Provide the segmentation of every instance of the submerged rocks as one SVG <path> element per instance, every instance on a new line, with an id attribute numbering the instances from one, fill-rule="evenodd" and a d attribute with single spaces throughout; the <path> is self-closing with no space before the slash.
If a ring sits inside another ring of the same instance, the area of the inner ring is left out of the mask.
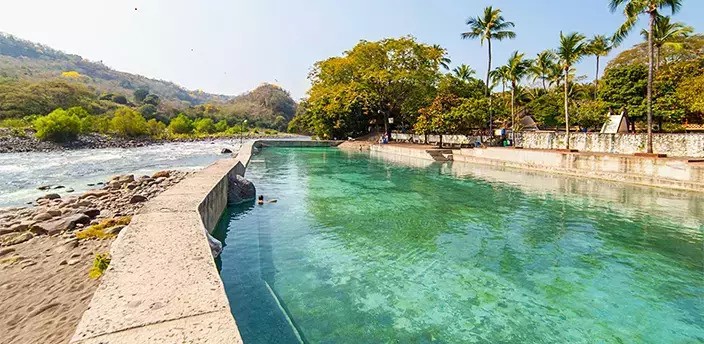
<path id="1" fill-rule="evenodd" d="M 228 154 L 233 153 L 231 152 L 233 151 L 228 148 L 224 148 L 221 150 L 221 154 Z"/>
<path id="2" fill-rule="evenodd" d="M 62 197 L 58 194 L 54 193 L 50 193 L 38 198 L 37 201 L 44 200 L 52 200 L 61 198 Z"/>
<path id="3" fill-rule="evenodd" d="M 234 177 L 228 177 L 228 204 L 237 204 L 242 203 L 248 201 L 254 200 L 256 196 L 256 188 L 252 182 L 239 175 L 235 175 Z"/>

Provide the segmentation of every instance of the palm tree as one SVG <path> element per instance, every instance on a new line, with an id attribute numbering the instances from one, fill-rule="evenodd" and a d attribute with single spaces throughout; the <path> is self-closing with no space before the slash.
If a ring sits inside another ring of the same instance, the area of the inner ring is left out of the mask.
<path id="1" fill-rule="evenodd" d="M 490 84 L 490 80 L 492 57 L 492 51 L 491 44 L 492 40 L 500 41 L 506 39 L 513 39 L 517 35 L 509 29 L 515 27 L 515 23 L 506 21 L 502 15 L 500 9 L 494 9 L 491 5 L 484 9 L 483 15 L 468 19 L 465 24 L 469 26 L 470 31 L 461 34 L 462 39 L 475 39 L 479 38 L 481 45 L 487 40 L 488 50 L 488 62 L 486 80 L 486 84 L 487 88 L 486 93 L 487 97 L 490 97 L 491 91 Z M 489 131 L 493 134 L 493 117 L 490 109 Z"/>
<path id="2" fill-rule="evenodd" d="M 446 56 L 446 49 L 437 44 L 433 45 L 432 48 L 442 52 L 442 54 L 438 61 L 437 61 L 442 68 L 446 70 L 450 70 L 449 65 L 451 63 L 451 59 Z"/>
<path id="3" fill-rule="evenodd" d="M 604 57 L 608 55 L 613 48 L 614 48 L 610 41 L 610 39 L 603 35 L 596 35 L 589 41 L 589 45 L 588 49 L 590 54 L 596 56 L 596 63 L 595 86 L 595 91 L 594 98 L 597 99 L 600 65 L 600 57 Z"/>
<path id="4" fill-rule="evenodd" d="M 522 79 L 528 75 L 532 61 L 524 58 L 525 54 L 515 51 L 509 58 L 507 65 L 506 75 L 511 84 L 511 125 L 513 130 L 515 122 L 515 96 L 518 85 Z"/>
<path id="5" fill-rule="evenodd" d="M 509 73 L 508 66 L 504 65 L 498 67 L 492 71 L 490 73 L 490 77 L 494 84 L 502 83 L 502 93 L 504 93 L 506 88 L 506 83 L 509 82 L 510 78 Z"/>
<path id="6" fill-rule="evenodd" d="M 586 37 L 578 33 L 571 33 L 565 36 L 561 31 L 560 36 L 560 45 L 556 53 L 563 71 L 564 83 L 564 105 L 565 115 L 566 137 L 566 149 L 570 149 L 570 143 L 569 108 L 568 110 L 569 100 L 569 80 L 570 70 L 574 64 L 578 63 L 588 52 L 588 45 L 586 42 Z"/>
<path id="7" fill-rule="evenodd" d="M 538 80 L 542 81 L 543 90 L 547 92 L 547 82 L 550 78 L 553 69 L 556 63 L 555 60 L 555 53 L 549 50 L 545 50 L 537 55 L 537 58 L 533 62 L 529 69 L 529 73 L 533 76 L 533 81 Z"/>
<path id="8" fill-rule="evenodd" d="M 636 24 L 641 14 L 646 14 L 649 16 L 648 33 L 648 46 L 649 68 L 647 95 L 647 153 L 653 153 L 652 138 L 652 110 L 653 106 L 652 102 L 654 71 L 654 32 L 656 20 L 661 10 L 670 9 L 673 15 L 681 8 L 683 0 L 610 0 L 610 8 L 612 12 L 616 11 L 623 5 L 624 9 L 625 21 L 617 31 L 612 39 L 615 44 L 620 44 Z"/>
<path id="9" fill-rule="evenodd" d="M 474 69 L 465 64 L 463 64 L 453 69 L 453 75 L 458 78 L 464 81 L 467 81 L 476 73 Z"/>
<path id="10" fill-rule="evenodd" d="M 656 20 L 653 32 L 653 43 L 655 50 L 655 70 L 659 70 L 661 55 L 661 51 L 662 47 L 667 46 L 674 48 L 680 48 L 682 45 L 681 41 L 685 38 L 691 35 L 694 31 L 693 27 L 684 24 L 680 22 L 671 22 L 671 18 L 667 16 L 658 16 Z M 646 41 L 648 40 L 649 34 L 648 30 L 642 29 L 641 34 Z"/>

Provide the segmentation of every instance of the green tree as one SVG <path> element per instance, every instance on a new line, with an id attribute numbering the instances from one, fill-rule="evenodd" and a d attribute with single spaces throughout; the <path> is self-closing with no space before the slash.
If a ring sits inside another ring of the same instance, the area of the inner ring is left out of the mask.
<path id="1" fill-rule="evenodd" d="M 179 114 L 178 116 L 171 120 L 170 125 L 169 123 L 168 129 L 171 133 L 176 134 L 189 134 L 193 132 L 193 124 L 191 120 L 183 114 Z"/>
<path id="2" fill-rule="evenodd" d="M 127 98 L 123 95 L 114 95 L 112 99 L 112 101 L 116 103 L 121 105 L 125 105 L 128 103 Z"/>
<path id="3" fill-rule="evenodd" d="M 555 59 L 556 59 L 554 52 L 550 50 L 545 50 L 538 54 L 536 58 L 533 62 L 528 71 L 533 77 L 533 81 L 540 80 L 544 91 L 547 92 L 547 83 L 550 79 L 551 72 L 552 72 L 556 63 Z"/>
<path id="4" fill-rule="evenodd" d="M 608 103 L 611 108 L 615 110 L 626 110 L 631 119 L 636 119 L 638 114 L 643 114 L 645 107 L 647 87 L 647 80 L 648 70 L 647 66 L 636 64 L 617 67 L 607 69 L 601 81 L 601 86 L 599 92 L 600 98 Z"/>
<path id="5" fill-rule="evenodd" d="M 475 73 L 476 73 L 474 69 L 465 64 L 461 64 L 460 66 L 454 68 L 452 72 L 455 77 L 461 80 L 468 81 L 472 78 Z"/>
<path id="6" fill-rule="evenodd" d="M 144 88 L 137 88 L 139 89 L 134 90 L 133 94 L 136 102 L 139 103 L 143 102 L 149 93 L 149 90 Z"/>
<path id="7" fill-rule="evenodd" d="M 114 115 L 110 122 L 110 128 L 113 133 L 119 136 L 128 137 L 138 137 L 147 134 L 147 123 L 145 118 L 140 114 L 130 108 L 122 107 L 115 111 Z"/>
<path id="8" fill-rule="evenodd" d="M 677 49 L 683 48 L 682 47 L 684 39 L 690 36 L 694 31 L 693 27 L 684 24 L 680 22 L 671 22 L 671 18 L 668 16 L 659 16 L 656 19 L 653 31 L 653 39 L 652 39 L 655 51 L 655 68 L 656 72 L 660 68 L 661 51 L 663 47 L 668 46 Z M 641 29 L 641 35 L 647 42 L 649 38 L 649 31 L 645 29 Z"/>
<path id="9" fill-rule="evenodd" d="M 228 128 L 229 126 L 226 120 L 222 119 L 215 124 L 215 132 L 225 132 Z"/>
<path id="10" fill-rule="evenodd" d="M 581 60 L 588 51 L 588 46 L 583 35 L 576 33 L 571 33 L 565 36 L 561 31 L 560 36 L 560 45 L 557 50 L 556 54 L 560 62 L 564 75 L 564 105 L 566 136 L 566 149 L 570 148 L 569 100 L 569 77 L 572 66 Z"/>
<path id="11" fill-rule="evenodd" d="M 200 118 L 202 119 L 195 120 L 193 123 L 194 128 L 196 133 L 201 134 L 210 134 L 215 132 L 216 130 L 215 125 L 212 119 L 208 118 Z"/>
<path id="12" fill-rule="evenodd" d="M 484 9 L 483 15 L 467 19 L 466 23 L 469 27 L 469 31 L 461 34 L 462 39 L 479 39 L 482 45 L 486 40 L 488 48 L 488 62 L 486 78 L 487 92 L 487 97 L 489 97 L 491 92 L 490 81 L 490 76 L 492 69 L 492 40 L 500 41 L 506 39 L 512 39 L 516 37 L 516 33 L 509 29 L 516 27 L 514 23 L 506 21 L 502 15 L 500 9 L 494 9 L 491 5 Z M 490 110 L 489 130 L 493 133 L 493 117 Z"/>
<path id="13" fill-rule="evenodd" d="M 608 103 L 602 100 L 581 100 L 576 102 L 574 109 L 574 119 L 576 124 L 583 128 L 592 129 L 596 129 L 603 125 L 608 118 L 609 108 Z"/>
<path id="14" fill-rule="evenodd" d="M 36 133 L 36 137 L 41 140 L 48 140 L 58 142 L 64 142 L 74 140 L 81 131 L 81 119 L 75 114 L 70 114 L 66 111 L 60 108 L 53 111 L 48 115 L 39 117 L 33 122 Z"/>
<path id="15" fill-rule="evenodd" d="M 155 119 L 151 119 L 146 123 L 147 133 L 150 137 L 157 138 L 162 138 L 166 132 L 166 124 Z"/>
<path id="16" fill-rule="evenodd" d="M 152 104 L 145 104 L 140 107 L 139 108 L 138 110 L 141 115 L 147 119 L 149 119 L 154 118 L 158 111 L 156 106 Z"/>
<path id="17" fill-rule="evenodd" d="M 595 35 L 589 42 L 588 49 L 588 53 L 596 57 L 595 89 L 594 98 L 596 99 L 598 92 L 599 82 L 600 62 L 600 58 L 608 56 L 608 55 L 614 47 L 611 43 L 610 39 L 603 35 Z"/>
<path id="18" fill-rule="evenodd" d="M 444 51 L 418 42 L 412 37 L 404 37 L 396 39 L 385 39 L 377 42 L 361 41 L 341 57 L 334 57 L 316 63 L 309 77 L 312 84 L 307 102 L 305 116 L 312 117 L 304 121 L 320 137 L 328 138 L 353 136 L 366 133 L 370 123 L 383 126 L 387 130 L 388 117 L 393 117 L 396 124 L 413 123 L 418 114 L 418 110 L 430 102 L 435 92 L 435 85 L 440 76 L 439 63 Z"/>
<path id="19" fill-rule="evenodd" d="M 160 102 L 160 97 L 154 94 L 148 94 L 143 101 L 146 104 L 150 104 L 154 106 L 158 106 Z"/>
<path id="20" fill-rule="evenodd" d="M 533 117 L 540 127 L 546 127 L 555 128 L 559 125 L 563 124 L 564 121 L 560 115 L 563 110 L 563 101 L 561 93 L 556 89 L 550 89 L 549 91 L 541 95 L 526 105 L 528 111 Z"/>
<path id="21" fill-rule="evenodd" d="M 516 111 L 515 112 L 516 98 L 516 90 L 519 84 L 528 74 L 532 61 L 524 58 L 525 54 L 515 51 L 510 56 L 506 66 L 507 67 L 506 71 L 508 79 L 511 85 L 511 125 L 512 129 L 515 129 Z"/>
<path id="22" fill-rule="evenodd" d="M 647 100 L 647 153 L 653 153 L 652 134 L 653 94 L 654 64 L 654 34 L 655 24 L 660 11 L 670 9 L 672 14 L 676 13 L 682 5 L 683 0 L 610 0 L 610 8 L 612 12 L 617 11 L 622 5 L 624 8 L 625 21 L 614 35 L 613 39 L 614 43 L 619 44 L 624 40 L 636 24 L 641 14 L 647 14 L 649 18 L 648 29 L 648 77 Z"/>

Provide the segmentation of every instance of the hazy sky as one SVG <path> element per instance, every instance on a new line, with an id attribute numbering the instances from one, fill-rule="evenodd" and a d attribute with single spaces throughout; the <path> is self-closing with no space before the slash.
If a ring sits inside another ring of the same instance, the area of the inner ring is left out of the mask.
<path id="1" fill-rule="evenodd" d="M 513 50 L 519 50 L 531 57 L 540 51 L 557 45 L 560 30 L 581 32 L 588 36 L 613 33 L 623 19 L 620 13 L 610 14 L 607 0 L 373 0 L 252 0 L 248 1 L 234 0 L 4 0 L 0 6 L 0 30 L 33 41 L 104 63 L 114 69 L 172 81 L 191 89 L 200 89 L 211 93 L 237 94 L 250 90 L 262 82 L 272 82 L 290 90 L 294 98 L 303 97 L 309 86 L 307 75 L 314 62 L 335 55 L 339 55 L 361 39 L 374 40 L 411 34 L 423 42 L 446 47 L 454 65 L 465 63 L 476 69 L 482 79 L 486 68 L 486 49 L 476 41 L 460 40 L 460 33 L 466 30 L 465 19 L 480 14 L 484 6 L 491 5 L 502 9 L 507 20 L 515 22 L 518 38 L 494 44 L 494 65 L 503 64 Z M 704 23 L 704 0 L 685 0 L 684 9 L 674 18 L 701 30 Z M 594 58 L 590 57 L 578 66 L 580 74 L 594 75 Z M 641 40 L 638 28 L 622 46 L 627 47 Z"/>

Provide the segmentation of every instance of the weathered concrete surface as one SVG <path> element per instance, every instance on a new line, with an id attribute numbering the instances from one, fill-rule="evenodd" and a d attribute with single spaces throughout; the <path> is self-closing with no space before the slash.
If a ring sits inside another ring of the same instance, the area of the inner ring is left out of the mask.
<path id="1" fill-rule="evenodd" d="M 70 343 L 242 343 L 223 285 L 216 268 L 206 236 L 206 231 L 212 232 L 227 205 L 228 177 L 235 174 L 244 175 L 251 156 L 257 149 L 266 146 L 302 147 L 335 146 L 342 141 L 321 141 L 280 140 L 247 142 L 231 159 L 220 160 L 176 185 L 148 202 L 139 214 L 134 216 L 130 225 L 121 232 L 111 247 L 112 261 L 80 322 Z"/>
<path id="2" fill-rule="evenodd" d="M 112 261 L 101 282 L 71 341 L 73 343 L 241 343 L 241 338 L 230 309 L 223 285 L 215 266 L 204 230 L 212 231 L 227 204 L 227 176 L 231 173 L 244 172 L 244 164 L 239 158 L 221 160 L 173 187 L 149 202 L 118 237 L 111 247 Z"/>
<path id="3" fill-rule="evenodd" d="M 370 152 L 387 153 L 414 158 L 417 158 L 435 161 L 451 161 L 452 159 L 453 150 L 449 149 L 440 149 L 430 146 L 424 146 L 400 144 L 391 144 L 381 145 L 378 144 L 370 146 Z"/>
<path id="4" fill-rule="evenodd" d="M 484 149 L 466 149 L 452 150 L 451 158 L 455 162 L 473 163 L 533 170 L 636 184 L 683 190 L 704 192 L 704 163 L 692 163 L 684 159 L 638 157 L 634 156 L 591 153 L 568 153 L 556 151 L 506 148 L 486 148 Z M 374 145 L 369 149 L 376 154 L 392 154 L 429 160 L 434 160 L 432 156 L 426 152 L 426 148 L 409 145 Z"/>
<path id="5" fill-rule="evenodd" d="M 589 133 L 570 133 L 570 148 L 585 152 L 597 152 L 617 154 L 631 154 L 645 152 L 647 138 L 647 134 L 611 134 Z M 681 134 L 666 134 L 658 133 L 653 135 L 653 149 L 655 153 L 667 154 L 672 157 L 704 157 L 704 134 L 695 133 Z M 565 149 L 565 134 L 552 132 L 524 132 L 516 135 L 516 145 L 532 149 Z"/>

